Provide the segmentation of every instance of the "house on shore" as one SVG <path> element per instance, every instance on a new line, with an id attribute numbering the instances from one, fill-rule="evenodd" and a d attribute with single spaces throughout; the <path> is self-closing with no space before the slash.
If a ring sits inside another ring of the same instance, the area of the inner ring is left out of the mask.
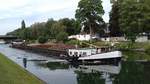
<path id="1" fill-rule="evenodd" d="M 74 39 L 82 41 L 89 41 L 91 39 L 99 39 L 100 38 L 98 34 L 97 36 L 96 34 L 91 36 L 90 34 L 79 34 L 77 35 L 73 35 L 68 37 L 68 39 Z"/>
<path id="2" fill-rule="evenodd" d="M 95 39 L 106 42 L 111 42 L 109 41 L 117 42 L 124 41 L 128 41 L 125 37 L 121 36 L 123 37 L 109 37 L 107 36 L 101 37 L 98 35 L 92 35 L 92 36 L 91 38 L 90 34 L 80 34 L 78 35 L 74 35 L 67 37 L 70 39 L 74 39 L 82 41 L 88 41 L 92 38 L 93 39 Z M 140 37 L 139 35 L 135 41 L 138 42 L 146 42 L 150 41 L 150 36 L 146 35 L 140 35 Z"/>

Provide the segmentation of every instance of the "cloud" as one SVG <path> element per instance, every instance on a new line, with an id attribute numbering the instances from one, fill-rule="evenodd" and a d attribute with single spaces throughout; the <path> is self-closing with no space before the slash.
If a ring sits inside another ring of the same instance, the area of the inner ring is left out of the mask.
<path id="1" fill-rule="evenodd" d="M 28 0 L 1 0 L 0 3 L 0 10 L 9 10 L 20 7 L 21 6 L 25 5 L 30 1 Z"/>
<path id="2" fill-rule="evenodd" d="M 75 11 L 77 8 L 78 2 L 81 0 L 0 0 L 0 31 L 0 35 L 2 34 L 6 34 L 6 33 L 15 29 L 19 27 L 20 27 L 20 23 L 23 18 L 28 26 L 34 23 L 35 22 L 40 22 L 45 21 L 49 18 L 60 19 L 65 17 L 74 18 L 75 12 Z M 109 0 L 103 0 L 103 5 L 105 10 L 107 10 L 104 16 L 103 17 L 106 22 L 108 22 L 109 18 L 109 12 L 111 8 L 110 5 Z"/>
<path id="3" fill-rule="evenodd" d="M 14 17 L 19 17 L 30 16 L 34 15 L 38 13 L 39 14 L 43 13 L 52 12 L 57 10 L 61 10 L 60 11 L 64 9 L 69 8 L 71 9 L 76 8 L 77 4 L 79 0 L 72 0 L 74 1 L 70 0 L 42 0 L 44 1 L 38 0 L 31 0 L 33 1 L 29 0 L 3 0 L 5 1 L 0 1 L 0 12 L 1 14 L 0 19 L 2 19 Z"/>

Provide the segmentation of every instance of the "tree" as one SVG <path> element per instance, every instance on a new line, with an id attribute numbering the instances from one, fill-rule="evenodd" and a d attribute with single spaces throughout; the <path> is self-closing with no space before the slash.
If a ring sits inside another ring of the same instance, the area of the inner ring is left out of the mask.
<path id="1" fill-rule="evenodd" d="M 66 26 L 65 27 L 62 23 L 58 22 L 56 24 L 55 22 L 52 26 L 51 31 L 51 38 L 54 38 L 55 39 L 57 35 L 61 32 L 65 32 Z"/>
<path id="2" fill-rule="evenodd" d="M 49 18 L 45 25 L 44 33 L 48 35 L 50 38 L 51 34 L 51 31 L 52 25 L 56 23 L 56 21 L 55 20 L 51 18 L 50 20 Z"/>
<path id="3" fill-rule="evenodd" d="M 48 38 L 44 36 L 40 36 L 38 39 L 38 42 L 41 43 L 46 43 L 48 40 Z"/>
<path id="4" fill-rule="evenodd" d="M 150 34 L 150 24 L 149 26 L 150 20 L 150 11 L 149 13 L 150 9 L 150 6 L 149 8 L 150 2 L 150 0 L 144 0 L 143 4 L 144 8 L 143 7 L 144 16 L 144 20 L 142 20 L 143 24 L 142 22 L 143 26 L 143 32 L 148 33 L 146 34 Z"/>
<path id="5" fill-rule="evenodd" d="M 147 0 L 118 0 L 120 5 L 119 12 L 120 17 L 119 18 L 119 25 L 121 28 L 121 29 L 125 35 L 125 37 L 133 42 L 135 42 L 136 37 L 140 35 L 140 33 L 141 33 L 145 32 L 150 31 L 150 27 L 148 23 L 149 21 L 150 23 L 150 16 L 149 18 L 150 13 L 147 11 L 150 11 L 150 7 L 149 9 L 148 5 L 149 7 L 148 2 Z"/>
<path id="6" fill-rule="evenodd" d="M 19 34 L 21 35 L 19 35 L 21 39 L 26 39 L 24 40 L 28 39 L 28 29 L 26 29 L 26 25 L 24 20 L 22 20 L 21 25 L 21 30 Z"/>
<path id="7" fill-rule="evenodd" d="M 112 9 L 109 16 L 110 16 L 109 24 L 110 36 L 122 36 L 122 34 L 119 24 L 119 5 L 118 1 L 113 1 L 112 4 L 113 2 Z"/>
<path id="8" fill-rule="evenodd" d="M 63 42 L 67 41 L 68 37 L 68 34 L 65 32 L 61 32 L 56 35 L 56 40 L 60 42 L 61 41 Z"/>
<path id="9" fill-rule="evenodd" d="M 21 28 L 24 29 L 26 28 L 25 21 L 23 19 L 21 23 Z"/>
<path id="10" fill-rule="evenodd" d="M 91 34 L 91 35 L 98 32 L 96 31 L 98 30 L 102 30 L 101 28 L 104 23 L 104 22 L 102 18 L 103 13 L 104 15 L 104 11 L 102 5 L 102 1 L 100 0 L 81 0 L 78 5 L 78 9 L 76 10 L 76 14 L 75 16 L 77 20 L 79 20 L 84 29 L 84 30 L 88 30 L 84 32 L 86 32 Z"/>
<path id="11" fill-rule="evenodd" d="M 65 30 L 67 34 L 68 32 L 68 35 L 74 35 L 79 33 L 81 29 L 80 28 L 80 24 L 78 24 L 78 23 L 75 19 L 63 18 L 64 19 L 60 19 L 59 22 L 63 24 L 65 27 L 66 25 L 66 29 Z"/>
<path id="12" fill-rule="evenodd" d="M 30 26 L 32 33 L 32 37 L 35 39 L 37 39 L 41 36 L 46 36 L 47 33 L 45 31 L 45 23 L 43 22 L 41 23 L 34 23 L 34 24 Z"/>

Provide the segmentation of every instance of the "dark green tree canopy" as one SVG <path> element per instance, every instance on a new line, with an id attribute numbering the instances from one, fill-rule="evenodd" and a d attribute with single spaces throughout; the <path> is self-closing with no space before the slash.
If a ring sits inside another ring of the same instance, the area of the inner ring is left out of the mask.
<path id="1" fill-rule="evenodd" d="M 112 4 L 112 9 L 109 16 L 110 16 L 109 25 L 110 35 L 113 36 L 122 36 L 123 34 L 121 31 L 119 24 L 119 5 L 117 1 L 112 1 L 113 6 Z"/>
<path id="2" fill-rule="evenodd" d="M 68 35 L 78 34 L 80 32 L 81 28 L 79 23 L 77 23 L 79 22 L 74 19 L 64 18 L 62 19 L 60 19 L 59 22 L 66 26 L 66 27 L 65 31 L 69 34 Z"/>
<path id="3" fill-rule="evenodd" d="M 91 30 L 93 34 L 94 33 L 95 33 L 99 27 L 100 28 L 104 23 L 104 20 L 103 22 L 102 16 L 104 13 L 104 11 L 102 5 L 102 1 L 100 0 L 81 0 L 78 5 L 78 9 L 76 11 L 76 16 L 75 14 L 76 19 L 80 21 L 80 22 L 84 28 L 84 30 Z"/>
<path id="4" fill-rule="evenodd" d="M 121 28 L 121 29 L 124 33 L 127 39 L 131 40 L 133 42 L 135 41 L 136 37 L 140 35 L 140 33 L 147 32 L 149 32 L 150 31 L 150 27 L 148 23 L 149 21 L 150 23 L 150 12 L 147 11 L 150 11 L 150 7 L 148 7 L 150 4 L 149 5 L 149 0 L 118 0 L 120 6 L 119 9 L 119 16 L 120 14 L 119 21 L 119 25 Z"/>
<path id="5" fill-rule="evenodd" d="M 41 37 L 42 36 L 43 37 L 47 37 L 49 39 L 57 39 L 55 38 L 61 36 L 62 35 L 57 35 L 62 32 L 64 33 L 64 32 L 66 33 L 65 36 L 70 35 L 74 35 L 79 33 L 80 31 L 80 27 L 81 29 L 79 21 L 74 20 L 76 19 L 63 18 L 59 20 L 54 20 L 53 18 L 49 18 L 51 19 L 47 19 L 49 20 L 45 22 L 37 22 L 28 27 L 25 28 L 25 22 L 24 20 L 20 23 L 24 25 L 24 26 L 22 26 L 19 28 L 11 32 L 7 33 L 7 35 L 12 35 L 17 36 L 23 39 L 32 40 L 38 40 L 40 36 Z M 62 37 L 65 38 L 66 40 L 66 37 Z"/>
<path id="6" fill-rule="evenodd" d="M 21 23 L 21 27 L 22 29 L 26 28 L 25 21 L 23 19 Z"/>

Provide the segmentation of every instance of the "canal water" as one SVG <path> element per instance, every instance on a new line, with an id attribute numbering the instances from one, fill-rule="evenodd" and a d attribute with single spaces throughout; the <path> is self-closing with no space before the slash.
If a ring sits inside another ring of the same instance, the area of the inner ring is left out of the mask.
<path id="1" fill-rule="evenodd" d="M 119 63 L 116 65 L 86 65 L 74 66 L 66 63 L 66 61 L 52 58 L 37 54 L 16 49 L 11 48 L 7 45 L 3 44 L 0 44 L 0 52 L 7 56 L 7 57 L 15 62 L 27 70 L 35 75 L 39 78 L 43 80 L 48 84 L 150 84 L 150 63 L 148 62 L 141 62 L 143 63 L 135 62 L 123 62 Z"/>

